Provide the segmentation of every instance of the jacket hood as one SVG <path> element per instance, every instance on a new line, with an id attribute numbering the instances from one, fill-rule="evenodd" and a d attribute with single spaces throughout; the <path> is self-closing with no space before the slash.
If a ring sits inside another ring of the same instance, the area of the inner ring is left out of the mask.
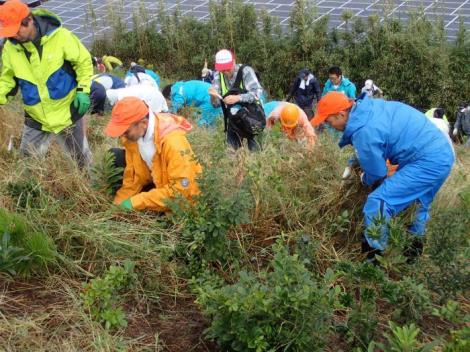
<path id="1" fill-rule="evenodd" d="M 306 76 L 313 73 L 310 70 L 305 68 L 306 69 L 303 69 L 299 72 L 298 77 L 298 78 L 302 79 Z"/>
<path id="2" fill-rule="evenodd" d="M 56 15 L 50 11 L 43 9 L 33 10 L 32 13 L 36 22 L 39 27 L 42 37 L 46 36 L 51 35 L 54 31 L 62 26 L 62 22 L 60 18 Z"/>
<path id="3" fill-rule="evenodd" d="M 161 153 L 162 145 L 163 141 L 166 136 L 172 132 L 177 131 L 188 132 L 192 130 L 192 126 L 184 117 L 169 113 L 154 113 L 156 119 L 155 126 L 154 141 L 157 149 L 157 153 Z M 125 137 L 121 137 L 121 140 L 124 146 L 132 148 L 137 148 L 137 142 L 130 141 Z M 150 110 L 151 114 L 153 112 Z"/>
<path id="4" fill-rule="evenodd" d="M 31 11 L 36 25 L 38 27 L 41 34 L 41 38 L 47 37 L 47 36 L 51 35 L 54 31 L 62 26 L 62 22 L 60 18 L 55 14 L 48 10 L 44 9 L 39 9 Z M 7 40 L 14 44 L 18 44 L 17 40 L 10 38 Z M 37 41 L 40 39 L 36 39 L 33 41 Z"/>
<path id="5" fill-rule="evenodd" d="M 185 132 L 189 132 L 192 128 L 192 126 L 184 117 L 169 113 L 159 113 L 155 114 L 156 118 L 155 133 L 155 142 L 160 150 L 160 145 L 166 135 L 176 130 L 180 130 Z"/>
<path id="6" fill-rule="evenodd" d="M 355 104 L 351 110 L 349 116 L 345 129 L 339 143 L 340 148 L 341 148 L 347 145 L 352 144 L 352 136 L 360 129 L 366 125 L 373 116 L 372 101 L 366 94 L 361 94 L 361 96 L 357 99 Z"/>

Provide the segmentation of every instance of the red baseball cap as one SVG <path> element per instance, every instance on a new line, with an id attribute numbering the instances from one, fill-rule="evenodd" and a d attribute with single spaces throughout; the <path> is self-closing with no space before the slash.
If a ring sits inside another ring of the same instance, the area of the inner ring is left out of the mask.
<path id="1" fill-rule="evenodd" d="M 340 92 L 330 92 L 323 96 L 320 101 L 317 105 L 316 113 L 314 117 L 311 121 L 311 123 L 314 127 L 319 125 L 325 121 L 330 115 L 336 114 L 342 111 L 349 109 L 354 103 L 354 101 L 350 99 Z"/>
<path id="2" fill-rule="evenodd" d="M 0 6 L 0 37 L 5 38 L 13 37 L 17 34 L 19 30 L 21 25 L 21 21 L 27 17 L 30 13 L 28 6 L 22 2 L 18 0 L 11 0 Z"/>
<path id="3" fill-rule="evenodd" d="M 235 60 L 234 56 L 232 52 L 226 49 L 222 49 L 216 53 L 215 60 L 215 69 L 220 72 L 220 71 L 224 71 L 232 69 L 235 64 Z"/>
<path id="4" fill-rule="evenodd" d="M 142 100 L 136 97 L 126 97 L 117 102 L 114 106 L 112 110 L 111 120 L 109 122 L 105 130 L 105 134 L 111 137 L 120 137 L 127 131 L 132 124 L 141 120 L 147 115 L 149 114 L 149 108 Z"/>

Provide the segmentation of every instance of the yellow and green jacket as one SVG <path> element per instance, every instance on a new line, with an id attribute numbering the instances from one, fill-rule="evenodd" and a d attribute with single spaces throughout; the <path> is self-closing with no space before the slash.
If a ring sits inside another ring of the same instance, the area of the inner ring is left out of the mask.
<path id="1" fill-rule="evenodd" d="M 49 132 L 58 133 L 81 117 L 72 104 L 77 91 L 82 91 L 89 94 L 93 69 L 90 53 L 75 35 L 63 27 L 59 17 L 48 10 L 41 9 L 32 11 L 36 26 L 40 32 L 40 38 L 35 42 L 18 43 L 13 39 L 8 39 L 5 43 L 2 54 L 2 72 L 0 78 L 0 104 L 6 104 L 9 96 L 15 95 L 19 86 L 21 90 L 26 117 L 25 124 L 30 125 L 34 128 Z"/>

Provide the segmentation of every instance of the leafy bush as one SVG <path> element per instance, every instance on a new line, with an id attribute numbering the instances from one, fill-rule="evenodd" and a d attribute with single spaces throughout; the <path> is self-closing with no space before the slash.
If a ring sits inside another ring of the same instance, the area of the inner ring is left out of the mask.
<path id="1" fill-rule="evenodd" d="M 52 241 L 46 234 L 33 231 L 24 218 L 18 215 L 13 214 L 4 209 L 0 209 L 0 271 L 6 272 L 12 275 L 22 274 L 27 275 L 34 271 L 39 271 L 45 268 L 55 260 L 56 254 L 55 246 Z"/>
<path id="2" fill-rule="evenodd" d="M 470 257 L 470 241 L 468 229 L 470 228 L 470 209 L 464 206 L 456 209 L 448 209 L 439 211 L 430 225 L 428 232 L 428 251 L 430 262 L 425 274 L 430 288 L 440 294 L 442 298 L 448 299 L 450 294 L 451 297 L 470 289 L 470 268 L 467 261 Z"/>
<path id="3" fill-rule="evenodd" d="M 122 294 L 132 287 L 136 279 L 136 275 L 133 272 L 134 266 L 133 262 L 125 261 L 123 267 L 115 266 L 111 266 L 102 278 L 96 278 L 84 285 L 84 291 L 82 294 L 83 303 L 85 307 L 90 313 L 93 319 L 103 324 L 106 329 L 118 328 L 127 326 L 125 315 L 121 305 L 123 302 Z"/>
<path id="4" fill-rule="evenodd" d="M 386 342 L 377 344 L 380 349 L 385 352 L 431 352 L 434 348 L 437 343 L 421 344 L 417 338 L 421 330 L 413 324 L 406 326 L 400 327 L 389 320 L 389 327 L 392 333 L 385 333 Z"/>
<path id="5" fill-rule="evenodd" d="M 347 319 L 344 325 L 339 325 L 337 330 L 345 332 L 347 341 L 354 346 L 357 345 L 367 346 L 374 338 L 378 321 L 378 310 L 376 301 L 379 295 L 380 286 L 386 281 L 385 273 L 379 268 L 369 263 L 363 263 L 355 264 L 347 262 L 337 264 L 337 269 L 338 277 L 343 279 L 345 288 L 340 297 L 341 304 L 348 310 Z"/>
<path id="6" fill-rule="evenodd" d="M 470 346 L 470 326 L 466 326 L 459 330 L 452 331 L 452 335 L 451 339 L 444 347 L 443 352 L 465 352 L 469 350 Z"/>
<path id="7" fill-rule="evenodd" d="M 236 262 L 238 245 L 228 237 L 229 230 L 236 226 L 249 221 L 248 212 L 252 205 L 252 199 L 245 184 L 241 184 L 239 189 L 234 189 L 232 184 L 227 184 L 214 167 L 207 166 L 198 181 L 201 193 L 196 199 L 194 206 L 188 208 L 187 204 L 178 200 L 172 203 L 173 213 L 172 222 L 182 226 L 177 252 L 179 256 L 187 261 L 190 272 L 195 274 L 209 264 L 216 263 L 226 264 L 229 259 Z"/>
<path id="8" fill-rule="evenodd" d="M 240 272 L 240 278 L 235 284 L 218 287 L 209 282 L 197 289 L 197 301 L 201 306 L 205 314 L 211 318 L 211 324 L 207 331 L 208 337 L 217 341 L 222 348 L 237 351 L 321 351 L 329 334 L 331 319 L 338 291 L 324 283 L 316 281 L 300 261 L 297 255 L 289 255 L 288 251 L 280 242 L 273 246 L 274 256 L 267 269 L 255 274 L 244 271 Z"/>
<path id="9" fill-rule="evenodd" d="M 461 323 L 462 321 L 462 316 L 461 312 L 459 308 L 459 303 L 455 301 L 451 300 L 449 300 L 446 304 L 440 307 L 436 308 L 433 309 L 432 314 L 443 319 L 445 319 L 455 324 Z"/>
<path id="10" fill-rule="evenodd" d="M 397 319 L 401 317 L 405 319 L 410 319 L 414 321 L 420 320 L 423 314 L 429 312 L 431 309 L 431 296 L 429 292 L 422 283 L 417 283 L 412 277 L 405 277 L 401 280 L 396 282 L 389 280 L 382 286 L 383 297 L 393 305 L 394 309 L 394 317 Z"/>

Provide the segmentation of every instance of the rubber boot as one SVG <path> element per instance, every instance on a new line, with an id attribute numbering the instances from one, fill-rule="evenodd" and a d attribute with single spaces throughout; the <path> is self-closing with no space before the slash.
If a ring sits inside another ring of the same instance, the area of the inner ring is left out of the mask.
<path id="1" fill-rule="evenodd" d="M 361 249 L 362 253 L 365 253 L 366 255 L 365 261 L 370 263 L 374 265 L 379 265 L 379 263 L 376 256 L 379 255 L 380 257 L 383 253 L 381 250 L 373 248 L 368 244 L 367 240 L 363 237 L 361 241 Z"/>

